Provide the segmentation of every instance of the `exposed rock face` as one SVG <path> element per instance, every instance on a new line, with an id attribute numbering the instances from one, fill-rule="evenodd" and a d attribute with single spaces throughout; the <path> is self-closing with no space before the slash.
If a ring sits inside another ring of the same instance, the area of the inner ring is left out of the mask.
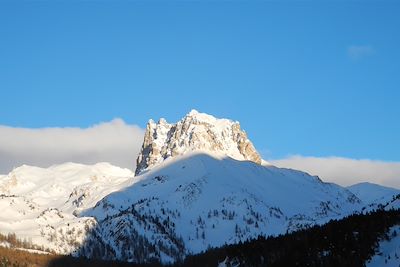
<path id="1" fill-rule="evenodd" d="M 217 119 L 212 116 L 193 110 L 176 124 L 168 124 L 165 119 L 161 119 L 156 124 L 152 119 L 148 122 L 144 139 L 141 151 L 137 159 L 137 167 L 135 173 L 137 175 L 143 171 L 152 167 L 160 163 L 167 158 L 184 154 L 187 152 L 199 150 L 214 153 L 221 153 L 238 160 L 249 160 L 261 165 L 261 158 L 244 131 L 240 129 L 240 124 L 227 119 Z"/>

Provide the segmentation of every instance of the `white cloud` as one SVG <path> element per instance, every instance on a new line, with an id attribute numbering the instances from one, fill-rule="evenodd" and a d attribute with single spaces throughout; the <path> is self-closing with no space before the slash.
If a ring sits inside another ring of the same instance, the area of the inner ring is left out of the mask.
<path id="1" fill-rule="evenodd" d="M 41 128 L 37 129 L 17 128 L 5 126 L 0 126 L 0 173 L 8 173 L 12 168 L 25 164 L 44 167 L 69 161 L 87 164 L 93 164 L 99 162 L 105 161 L 118 166 L 134 169 L 136 158 L 143 140 L 143 130 L 138 126 L 126 124 L 122 119 L 115 119 L 110 122 L 101 123 L 88 128 Z"/>
<path id="2" fill-rule="evenodd" d="M 318 175 L 323 180 L 329 182 L 334 182 L 344 186 L 346 186 L 361 182 L 370 182 L 392 187 L 400 188 L 400 162 L 389 162 L 364 159 L 353 159 L 337 157 L 328 157 L 324 158 L 296 156 L 292 156 L 285 159 L 269 161 L 273 164 L 279 167 L 283 167 L 297 169 L 305 171 L 313 175 Z"/>
<path id="3" fill-rule="evenodd" d="M 115 119 L 110 122 L 101 123 L 88 128 L 44 128 L 34 129 L 0 126 L 0 174 L 6 174 L 15 167 L 25 164 L 44 167 L 69 161 L 87 164 L 92 164 L 104 161 L 121 167 L 125 167 L 134 170 L 138 153 L 142 144 L 144 131 L 136 125 L 129 125 L 120 119 Z M 388 162 L 372 160 L 360 160 L 337 157 L 328 157 L 324 158 L 314 157 L 293 156 L 283 159 L 269 161 L 276 166 L 302 170 L 314 175 L 318 175 L 325 181 L 338 183 L 345 186 L 364 181 L 400 188 L 400 162 Z"/>
<path id="4" fill-rule="evenodd" d="M 371 55 L 375 52 L 372 46 L 370 45 L 353 45 L 348 47 L 347 48 L 347 53 L 350 58 L 354 60 L 359 60 L 366 57 Z"/>

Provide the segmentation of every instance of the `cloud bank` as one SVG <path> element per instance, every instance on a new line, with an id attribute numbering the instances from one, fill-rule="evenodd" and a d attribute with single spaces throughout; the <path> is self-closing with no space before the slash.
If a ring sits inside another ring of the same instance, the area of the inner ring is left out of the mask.
<path id="1" fill-rule="evenodd" d="M 317 175 L 324 181 L 337 183 L 341 185 L 346 186 L 361 182 L 370 182 L 392 187 L 400 188 L 400 162 L 387 162 L 374 160 L 360 159 L 361 160 L 338 157 L 328 157 L 324 158 L 314 157 L 292 156 L 285 159 L 269 161 L 273 164 L 279 167 L 283 167 L 297 169 L 305 171 L 313 175 Z"/>
<path id="2" fill-rule="evenodd" d="M 118 166 L 134 169 L 136 164 L 135 162 L 141 146 L 143 139 L 144 132 L 140 127 L 126 124 L 122 119 L 115 119 L 111 121 L 98 124 L 88 128 L 41 128 L 37 129 L 17 128 L 5 126 L 0 126 L 0 174 L 4 174 L 23 164 L 46 167 L 56 164 L 67 162 L 74 162 L 86 164 L 92 164 L 105 161 Z"/>
<path id="3" fill-rule="evenodd" d="M 86 164 L 94 164 L 98 162 L 109 162 L 114 165 L 134 170 L 136 166 L 136 159 L 143 141 L 144 130 L 135 125 L 129 125 L 120 119 L 115 119 L 109 122 L 102 123 L 86 128 L 42 128 L 38 129 L 18 128 L 6 126 L 0 126 L 0 174 L 6 174 L 14 168 L 24 164 L 45 167 L 66 162 L 74 162 Z M 338 157 L 314 157 L 292 156 L 287 158 L 278 160 L 270 160 L 271 163 L 277 166 L 302 170 L 314 175 L 320 176 L 324 181 L 337 183 L 344 186 L 362 182 L 370 182 L 392 187 L 400 188 L 400 162 L 388 162 L 372 160 L 361 160 Z"/>

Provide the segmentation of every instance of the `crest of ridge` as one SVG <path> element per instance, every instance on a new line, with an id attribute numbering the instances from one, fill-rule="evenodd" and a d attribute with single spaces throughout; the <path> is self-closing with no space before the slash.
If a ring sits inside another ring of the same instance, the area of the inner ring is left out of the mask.
<path id="1" fill-rule="evenodd" d="M 174 124 L 168 123 L 165 119 L 161 118 L 157 123 L 152 120 L 148 122 L 141 150 L 137 160 L 137 165 L 135 173 L 137 175 L 159 164 L 169 157 L 173 157 L 194 151 L 202 151 L 213 154 L 214 153 L 223 154 L 237 160 L 248 160 L 256 163 L 261 164 L 261 157 L 254 147 L 252 143 L 248 138 L 246 133 L 240 128 L 239 122 L 226 119 L 219 119 L 207 114 L 192 110 L 179 121 Z"/>

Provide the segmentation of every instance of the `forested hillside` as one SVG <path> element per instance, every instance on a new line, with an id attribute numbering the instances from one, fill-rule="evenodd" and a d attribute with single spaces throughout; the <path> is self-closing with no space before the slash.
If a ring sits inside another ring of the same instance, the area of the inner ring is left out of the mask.
<path id="1" fill-rule="evenodd" d="M 354 267 L 361 266 L 365 266 L 365 262 L 374 254 L 376 246 L 379 240 L 393 238 L 386 235 L 391 226 L 400 224 L 400 210 L 394 210 L 386 211 L 380 210 L 363 215 L 352 215 L 342 220 L 337 221 L 333 221 L 321 226 L 315 226 L 311 228 L 280 236 L 267 238 L 263 237 L 236 245 L 225 246 L 221 248 L 211 249 L 204 253 L 187 257 L 186 260 L 179 266 L 216 266 L 220 263 L 224 262 L 226 266 L 267 266 L 350 266 Z"/>

